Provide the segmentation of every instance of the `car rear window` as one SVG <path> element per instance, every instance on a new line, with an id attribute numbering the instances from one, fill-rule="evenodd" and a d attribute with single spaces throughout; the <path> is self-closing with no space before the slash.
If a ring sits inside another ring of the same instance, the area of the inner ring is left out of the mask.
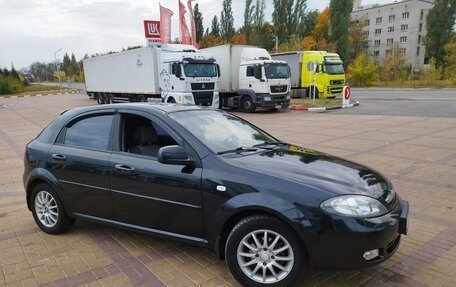
<path id="1" fill-rule="evenodd" d="M 108 150 L 109 137 L 112 123 L 113 119 L 113 115 L 101 115 L 82 119 L 76 122 L 70 126 L 66 128 L 66 131 L 64 140 L 64 144 L 67 145 L 85 148 L 104 150 Z"/>

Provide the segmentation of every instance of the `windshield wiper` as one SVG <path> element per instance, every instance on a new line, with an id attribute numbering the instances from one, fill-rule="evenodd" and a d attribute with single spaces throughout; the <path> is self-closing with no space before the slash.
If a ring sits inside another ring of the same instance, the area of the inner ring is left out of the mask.
<path id="1" fill-rule="evenodd" d="M 242 146 L 234 149 L 218 152 L 217 151 L 217 155 L 220 155 L 228 153 L 246 152 L 251 151 L 255 151 L 258 149 L 254 147 L 246 147 Z"/>
<path id="2" fill-rule="evenodd" d="M 265 141 L 265 142 L 258 144 L 257 144 L 252 147 L 257 147 L 265 149 L 273 149 L 277 147 L 278 146 L 284 146 L 288 145 L 287 143 L 280 141 Z M 275 146 L 273 147 L 267 147 L 269 146 Z"/>

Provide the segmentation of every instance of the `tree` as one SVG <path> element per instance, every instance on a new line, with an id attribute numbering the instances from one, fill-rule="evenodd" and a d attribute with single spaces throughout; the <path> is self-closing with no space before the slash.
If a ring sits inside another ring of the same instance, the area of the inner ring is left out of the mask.
<path id="1" fill-rule="evenodd" d="M 445 72 L 444 77 L 447 79 L 452 79 L 450 78 L 456 79 L 456 41 L 448 43 L 443 47 L 444 51 L 444 55 L 443 59 L 445 68 Z"/>
<path id="2" fill-rule="evenodd" d="M 312 50 L 316 48 L 317 46 L 317 41 L 311 36 L 306 36 L 298 45 L 298 49 L 296 50 Z"/>
<path id="3" fill-rule="evenodd" d="M 426 18 L 426 25 L 427 33 L 424 42 L 428 56 L 435 58 L 437 67 L 442 67 L 444 59 L 444 46 L 450 41 L 456 19 L 456 0 L 434 0 L 434 6 L 429 11 Z"/>
<path id="4" fill-rule="evenodd" d="M 405 54 L 401 48 L 400 48 L 398 43 L 395 43 L 390 50 L 386 50 L 386 55 L 383 62 L 383 65 L 380 76 L 382 80 L 386 81 L 403 80 L 409 75 L 410 67 L 406 64 L 405 59 Z"/>
<path id="5" fill-rule="evenodd" d="M 222 6 L 223 8 L 222 9 L 220 21 L 220 33 L 221 37 L 228 41 L 231 39 L 235 32 L 234 25 L 234 21 L 232 9 L 232 0 L 223 0 Z"/>
<path id="6" fill-rule="evenodd" d="M 197 3 L 194 8 L 194 17 L 196 36 L 196 41 L 199 43 L 201 40 L 203 36 L 204 31 L 203 22 L 203 18 L 202 14 L 199 9 L 199 4 Z"/>
<path id="7" fill-rule="evenodd" d="M 266 8 L 265 4 L 265 0 L 256 0 L 256 4 L 254 5 L 255 9 L 254 15 L 253 18 L 253 25 L 255 29 L 255 31 L 257 31 L 261 29 L 265 21 L 265 17 L 264 12 Z"/>
<path id="8" fill-rule="evenodd" d="M 334 51 L 334 46 L 330 39 L 331 23 L 329 17 L 329 8 L 327 7 L 318 15 L 316 23 L 312 32 L 312 36 L 317 42 L 317 49 L 319 50 Z"/>
<path id="9" fill-rule="evenodd" d="M 317 22 L 317 19 L 319 14 L 318 10 L 312 10 L 314 11 L 309 11 L 305 16 L 299 27 L 299 35 L 302 37 L 310 36 Z"/>
<path id="10" fill-rule="evenodd" d="M 63 61 L 61 66 L 61 70 L 63 71 L 67 71 L 68 69 L 71 65 L 71 60 L 68 54 L 66 53 L 65 52 L 63 59 Z"/>
<path id="11" fill-rule="evenodd" d="M 20 80 L 20 78 L 19 74 L 16 69 L 15 69 L 13 64 L 11 62 L 11 70 L 10 75 L 15 79 Z"/>
<path id="12" fill-rule="evenodd" d="M 237 34 L 239 35 L 234 35 L 231 39 L 231 43 L 235 44 L 246 45 L 247 43 L 247 41 L 246 34 Z"/>
<path id="13" fill-rule="evenodd" d="M 212 20 L 211 28 L 211 32 L 210 35 L 218 37 L 219 35 L 220 37 L 220 27 L 217 16 L 215 15 Z"/>
<path id="14" fill-rule="evenodd" d="M 204 36 L 199 44 L 201 48 L 205 48 L 215 46 L 221 45 L 227 43 L 219 36 L 217 36 L 209 34 L 209 35 Z"/>
<path id="15" fill-rule="evenodd" d="M 348 40 L 349 47 L 348 56 L 347 62 L 349 63 L 353 59 L 362 51 L 367 50 L 368 47 L 367 42 L 367 36 L 364 32 L 365 25 L 365 21 L 353 21 L 350 25 Z"/>
<path id="16" fill-rule="evenodd" d="M 302 23 L 304 22 L 306 5 L 306 0 L 273 0 L 274 10 L 272 15 L 272 19 L 278 36 L 280 41 L 287 40 L 291 35 L 300 33 L 299 29 Z"/>
<path id="17" fill-rule="evenodd" d="M 332 27 L 331 32 L 331 39 L 335 44 L 337 53 L 345 63 L 348 59 L 348 41 L 350 21 L 350 15 L 352 11 L 353 7 L 353 0 L 331 0 L 329 5 L 330 15 L 330 19 Z"/>
<path id="18" fill-rule="evenodd" d="M 348 67 L 347 72 L 348 80 L 352 85 L 357 86 L 371 86 L 372 82 L 378 80 L 378 70 L 374 60 L 370 59 L 365 51 L 361 51 L 356 57 L 352 63 Z"/>
<path id="19" fill-rule="evenodd" d="M 252 30 L 253 20 L 254 16 L 254 12 L 255 6 L 253 5 L 252 7 L 252 1 L 254 0 L 246 0 L 245 4 L 244 15 L 244 22 L 243 31 L 245 34 L 246 39 L 250 44 L 250 38 Z"/>

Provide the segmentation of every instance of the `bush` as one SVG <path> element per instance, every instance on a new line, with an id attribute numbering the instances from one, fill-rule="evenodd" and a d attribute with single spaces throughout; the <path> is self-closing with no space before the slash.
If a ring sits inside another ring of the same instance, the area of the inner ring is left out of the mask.
<path id="1" fill-rule="evenodd" d="M 360 52 L 355 59 L 348 67 L 347 74 L 348 72 L 348 81 L 351 85 L 356 86 L 370 86 L 374 81 L 378 80 L 378 70 L 376 65 L 374 61 L 367 56 L 366 52 Z"/>
<path id="2" fill-rule="evenodd" d="M 11 94 L 17 93 L 21 91 L 22 89 L 22 85 L 20 81 L 16 78 L 10 75 L 6 76 L 0 75 L 0 95 Z"/>

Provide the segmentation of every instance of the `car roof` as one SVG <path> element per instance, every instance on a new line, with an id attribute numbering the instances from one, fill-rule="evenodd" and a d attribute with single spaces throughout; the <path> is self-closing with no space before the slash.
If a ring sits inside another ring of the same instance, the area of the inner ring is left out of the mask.
<path id="1" fill-rule="evenodd" d="M 170 113 L 180 111 L 208 110 L 214 110 L 209 107 L 204 107 L 192 105 L 185 105 L 170 103 L 120 103 L 118 104 L 97 105 L 91 106 L 81 107 L 70 109 L 65 110 L 60 113 L 60 115 L 64 114 L 70 111 L 71 114 L 78 114 L 93 111 L 99 111 L 116 109 L 128 109 L 132 110 L 165 113 Z"/>

